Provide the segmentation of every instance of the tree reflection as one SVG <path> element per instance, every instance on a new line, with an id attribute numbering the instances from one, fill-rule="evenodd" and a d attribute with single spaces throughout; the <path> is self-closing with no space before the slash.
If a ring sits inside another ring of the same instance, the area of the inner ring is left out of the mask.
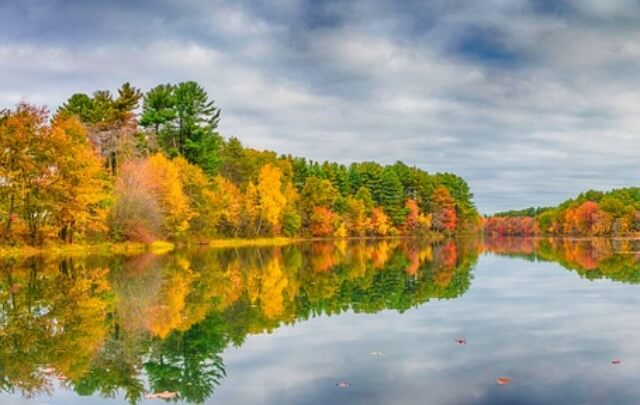
<path id="1" fill-rule="evenodd" d="M 628 239 L 610 239 L 604 238 L 582 239 L 561 239 L 513 238 L 491 238 L 485 240 L 483 246 L 484 251 L 490 252 L 501 255 L 517 256 L 531 260 L 556 262 L 568 269 L 574 271 L 584 278 L 592 280 L 605 278 L 616 281 L 635 284 L 640 282 L 640 241 Z"/>
<path id="2" fill-rule="evenodd" d="M 339 314 L 346 311 L 373 313 L 386 309 L 404 311 L 433 299 L 448 299 L 460 296 L 470 285 L 471 269 L 477 258 L 480 247 L 476 242 L 450 240 L 434 245 L 419 240 L 385 240 L 376 242 L 354 241 L 326 242 L 266 248 L 188 250 L 165 256 L 143 255 L 132 257 L 8 260 L 2 263 L 0 289 L 0 389 L 10 392 L 18 389 L 25 396 L 51 393 L 59 383 L 81 395 L 97 394 L 109 398 L 122 393 L 130 403 L 138 402 L 148 392 L 175 392 L 180 401 L 201 402 L 211 396 L 226 374 L 221 352 L 230 345 L 241 345 L 248 335 L 273 331 L 281 325 L 302 321 L 314 316 Z"/>

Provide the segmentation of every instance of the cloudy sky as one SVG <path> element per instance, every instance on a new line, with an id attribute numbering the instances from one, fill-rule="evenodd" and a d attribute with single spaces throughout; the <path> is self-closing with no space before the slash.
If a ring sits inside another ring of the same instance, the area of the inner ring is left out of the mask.
<path id="1" fill-rule="evenodd" d="M 404 162 L 432 171 L 451 171 L 468 179 L 481 212 L 556 203 L 588 188 L 604 189 L 640 183 L 640 135 L 640 2 L 631 0 L 536 0 L 330 1 L 300 0 L 249 1 L 161 0 L 125 1 L 1 0 L 0 5 L 0 107 L 10 107 L 22 100 L 56 107 L 72 93 L 116 88 L 126 80 L 145 90 L 159 83 L 195 80 L 202 83 L 223 110 L 221 129 L 224 135 L 236 135 L 248 146 L 305 156 L 316 160 Z"/>

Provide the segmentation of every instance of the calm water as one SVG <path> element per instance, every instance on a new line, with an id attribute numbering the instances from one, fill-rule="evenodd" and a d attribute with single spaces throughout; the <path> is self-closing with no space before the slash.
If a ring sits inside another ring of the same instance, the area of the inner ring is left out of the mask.
<path id="1" fill-rule="evenodd" d="M 145 395 L 164 392 L 179 403 L 262 404 L 396 403 L 463 404 L 601 404 L 640 403 L 640 318 L 640 243 L 608 240 L 558 241 L 514 239 L 483 241 L 449 241 L 435 245 L 414 241 L 316 243 L 274 248 L 189 251 L 160 256 L 66 259 L 42 258 L 0 263 L 0 403 L 32 404 L 117 403 L 133 402 L 162 403 L 162 399 L 145 399 Z M 496 383 L 501 376 L 512 380 L 506 386 Z"/>

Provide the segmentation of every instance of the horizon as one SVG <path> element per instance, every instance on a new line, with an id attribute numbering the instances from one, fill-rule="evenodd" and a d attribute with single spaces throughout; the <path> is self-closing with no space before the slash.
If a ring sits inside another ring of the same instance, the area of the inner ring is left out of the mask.
<path id="1" fill-rule="evenodd" d="M 334 2 L 282 1 L 270 7 L 251 1 L 212 4 L 196 1 L 185 4 L 177 1 L 97 4 L 75 1 L 59 1 L 33 5 L 10 0 L 0 6 L 0 66 L 5 73 L 0 79 L 0 107 L 12 108 L 21 101 L 48 106 L 52 112 L 74 93 L 108 89 L 113 91 L 125 81 L 144 90 L 161 83 L 195 80 L 204 86 L 223 113 L 219 129 L 224 137 L 237 136 L 246 146 L 321 161 L 334 161 L 346 164 L 355 161 L 404 162 L 432 172 L 453 172 L 468 181 L 479 211 L 484 214 L 520 208 L 555 205 L 590 189 L 607 190 L 634 185 L 640 173 L 636 155 L 640 141 L 635 132 L 640 111 L 640 80 L 635 73 L 639 65 L 640 3 L 591 1 L 454 4 L 444 1 L 391 3 L 358 1 L 345 5 Z"/>

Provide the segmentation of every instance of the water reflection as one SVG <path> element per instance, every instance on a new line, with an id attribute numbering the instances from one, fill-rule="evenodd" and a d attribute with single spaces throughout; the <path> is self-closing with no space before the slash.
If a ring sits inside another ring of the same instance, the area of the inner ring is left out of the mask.
<path id="1" fill-rule="evenodd" d="M 578 273 L 581 277 L 591 280 L 607 278 L 615 281 L 635 284 L 640 283 L 640 241 L 631 239 L 608 239 L 604 238 L 584 239 L 551 239 L 529 238 L 491 238 L 484 240 L 483 251 L 505 256 L 518 257 L 526 260 L 556 262 L 565 268 Z"/>
<path id="2" fill-rule="evenodd" d="M 531 260 L 555 262 L 587 279 L 605 278 L 624 283 L 640 283 L 640 242 L 628 240 L 501 239 L 447 241 L 435 245 L 415 240 L 394 240 L 303 244 L 284 247 L 186 250 L 163 256 L 60 258 L 37 257 L 21 260 L 5 260 L 0 265 L 0 390 L 29 398 L 40 395 L 58 395 L 61 390 L 83 396 L 124 399 L 132 403 L 139 402 L 148 393 L 168 393 L 185 402 L 202 402 L 210 398 L 226 376 L 225 365 L 221 354 L 226 348 L 242 346 L 248 336 L 272 332 L 284 325 L 289 325 L 322 315 L 329 316 L 347 312 L 372 314 L 387 309 L 402 312 L 430 301 L 461 297 L 470 287 L 473 267 L 481 253 Z M 489 280 L 504 284 L 507 276 L 494 272 Z M 501 313 L 505 308 L 501 307 L 487 312 Z"/>
<path id="3" fill-rule="evenodd" d="M 132 403 L 141 400 L 146 392 L 168 392 L 187 402 L 203 402 L 226 375 L 221 353 L 229 345 L 241 346 L 247 335 L 270 332 L 284 324 L 289 324 L 320 315 L 334 315 L 350 310 L 356 313 L 373 313 L 386 309 L 404 311 L 433 299 L 450 299 L 461 295 L 470 287 L 471 271 L 481 249 L 477 241 L 448 241 L 435 245 L 413 240 L 386 240 L 373 243 L 357 242 L 319 243 L 267 248 L 191 250 L 164 256 L 143 255 L 134 257 L 37 258 L 4 261 L 0 268 L 0 389 L 27 397 L 53 393 L 58 385 L 83 396 L 98 394 L 103 397 L 113 397 L 121 393 Z"/>

